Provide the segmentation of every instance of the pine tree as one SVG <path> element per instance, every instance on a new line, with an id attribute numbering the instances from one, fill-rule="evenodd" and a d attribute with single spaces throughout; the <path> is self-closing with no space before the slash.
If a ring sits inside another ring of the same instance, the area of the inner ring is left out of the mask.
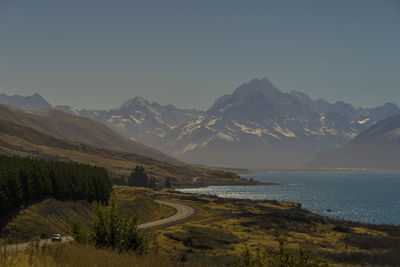
<path id="1" fill-rule="evenodd" d="M 154 189 L 156 189 L 156 182 L 155 178 L 151 178 L 153 177 L 149 178 L 149 182 L 148 187 Z"/>
<path id="2" fill-rule="evenodd" d="M 148 187 L 149 183 L 148 177 L 143 167 L 141 166 L 136 166 L 135 168 L 130 175 L 128 179 L 128 185 L 132 186 L 141 187 Z"/>
<path id="3" fill-rule="evenodd" d="M 21 183 L 16 173 L 12 171 L 8 173 L 7 182 L 7 186 L 9 190 L 10 194 L 9 197 L 11 201 L 11 205 L 14 207 L 19 208 L 22 203 L 24 199 L 23 191 Z"/>
<path id="4" fill-rule="evenodd" d="M 89 165 L 41 160 L 36 159 L 5 156 L 0 155 L 0 215 L 9 210 L 18 207 L 25 202 L 33 200 L 40 200 L 49 196 L 59 199 L 73 198 L 76 199 L 86 199 L 89 201 L 107 202 L 112 190 L 112 184 L 107 172 L 104 168 L 93 167 Z"/>
<path id="5" fill-rule="evenodd" d="M 170 179 L 168 176 L 165 181 L 165 188 L 171 188 L 171 184 Z"/>

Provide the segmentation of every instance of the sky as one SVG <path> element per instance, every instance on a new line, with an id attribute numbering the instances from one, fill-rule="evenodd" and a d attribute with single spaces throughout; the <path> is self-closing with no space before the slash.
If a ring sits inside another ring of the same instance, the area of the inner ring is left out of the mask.
<path id="1" fill-rule="evenodd" d="M 217 0 L 147 1 L 57 0 L 0 0 L 0 92 L 8 94 L 31 95 L 38 92 L 53 105 L 68 104 L 79 108 L 106 109 L 118 106 L 128 99 L 138 96 L 164 104 L 173 104 L 181 108 L 208 109 L 219 96 L 231 93 L 241 84 L 259 76 L 266 76 L 282 91 L 298 90 L 303 92 L 315 99 L 322 98 L 332 101 L 343 100 L 356 106 L 371 107 L 393 102 L 400 106 L 400 1 L 378 0 L 253 1 Z"/>

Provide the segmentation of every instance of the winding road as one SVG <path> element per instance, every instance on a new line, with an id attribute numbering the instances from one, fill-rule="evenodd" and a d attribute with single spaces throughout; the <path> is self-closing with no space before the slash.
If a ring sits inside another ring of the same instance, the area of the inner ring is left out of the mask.
<path id="1" fill-rule="evenodd" d="M 177 210 L 177 212 L 173 215 L 169 217 L 159 220 L 142 224 L 138 225 L 138 228 L 141 229 L 172 223 L 189 217 L 194 214 L 194 209 L 190 206 L 174 202 L 158 200 L 155 200 L 157 203 L 171 207 Z"/>
<path id="2" fill-rule="evenodd" d="M 142 224 L 138 225 L 138 229 L 143 229 L 152 227 L 157 226 L 173 223 L 177 221 L 185 219 L 189 217 L 194 214 L 195 210 L 191 207 L 187 205 L 179 203 L 161 200 L 155 200 L 157 203 L 174 208 L 177 212 L 173 215 L 169 217 L 163 219 Z M 31 242 L 27 242 L 25 243 L 9 244 L 4 247 L 8 251 L 19 251 L 27 249 L 30 246 Z M 42 246 L 46 244 L 53 244 L 50 239 L 44 239 L 39 241 L 39 246 Z M 62 242 L 73 241 L 73 236 L 64 236 Z"/>

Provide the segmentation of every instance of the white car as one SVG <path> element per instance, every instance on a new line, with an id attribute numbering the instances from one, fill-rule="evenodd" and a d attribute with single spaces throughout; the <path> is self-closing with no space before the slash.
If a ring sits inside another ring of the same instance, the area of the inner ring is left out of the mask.
<path id="1" fill-rule="evenodd" d="M 51 239 L 52 242 L 61 242 L 62 241 L 62 237 L 61 234 L 54 234 Z"/>

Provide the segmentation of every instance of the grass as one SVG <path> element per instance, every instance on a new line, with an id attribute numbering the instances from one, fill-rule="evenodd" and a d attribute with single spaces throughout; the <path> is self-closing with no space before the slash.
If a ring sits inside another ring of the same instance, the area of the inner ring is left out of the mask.
<path id="1" fill-rule="evenodd" d="M 86 245 L 72 244 L 62 244 L 39 248 L 34 248 L 21 252 L 4 254 L 4 252 L 0 252 L 0 266 L 9 267 L 25 267 L 29 266 L 52 267 L 58 266 L 61 267 L 88 267 L 86 266 L 111 267 L 142 266 L 144 267 L 163 266 L 167 267 L 172 266 L 201 266 L 197 264 L 185 264 L 177 265 L 173 262 L 176 262 L 174 258 L 166 256 L 161 256 L 153 254 L 141 257 L 131 253 L 122 253 L 106 249 L 99 249 Z"/>
<path id="2" fill-rule="evenodd" d="M 311 251 L 313 256 L 322 255 L 332 266 L 356 266 L 368 264 L 378 266 L 397 266 L 400 261 L 400 227 L 385 225 L 372 225 L 346 221 L 333 220 L 307 211 L 301 208 L 300 204 L 292 202 L 264 201 L 257 201 L 234 199 L 225 199 L 212 196 L 186 194 L 171 190 L 155 191 L 143 188 L 130 188 L 122 186 L 115 186 L 115 196 L 121 203 L 123 212 L 141 213 L 144 221 L 153 220 L 171 215 L 174 211 L 169 208 L 156 205 L 153 199 L 161 199 L 186 204 L 195 208 L 196 212 L 189 218 L 172 224 L 167 227 L 163 226 L 147 229 L 151 239 L 151 250 L 152 260 L 158 260 L 151 266 L 197 266 L 231 266 L 246 247 L 251 251 L 276 251 L 279 247 L 279 239 L 283 237 L 287 240 L 287 249 L 293 251 L 298 251 L 299 245 Z M 98 250 L 91 248 L 82 248 L 95 255 L 101 255 L 115 252 Z M 118 255 L 110 254 L 109 257 L 116 257 L 115 262 L 119 256 L 122 263 L 124 257 L 132 257 L 125 254 Z M 66 246 L 67 253 L 73 253 L 74 247 Z M 145 262 L 147 257 L 141 258 Z"/>
<path id="3" fill-rule="evenodd" d="M 78 219 L 86 222 L 91 220 L 91 209 L 90 204 L 84 201 L 60 201 L 53 199 L 47 199 L 38 203 L 30 205 L 20 210 L 1 230 L 2 236 L 6 237 L 8 243 L 24 242 L 28 241 L 33 237 L 37 236 L 41 238 L 48 238 L 55 233 L 60 233 L 64 235 L 69 234 L 69 225 L 73 220 Z"/>
<path id="4" fill-rule="evenodd" d="M 182 242 L 188 247 L 201 250 L 207 250 L 205 249 L 213 250 L 219 248 L 223 246 L 227 246 L 233 244 L 239 243 L 240 239 L 233 234 L 222 230 L 218 230 L 212 229 L 206 227 L 190 226 L 183 227 L 183 232 L 168 233 L 164 234 L 171 239 Z"/>
<path id="5" fill-rule="evenodd" d="M 24 242 L 29 241 L 32 237 L 49 238 L 55 233 L 60 233 L 64 235 L 70 235 L 70 224 L 75 220 L 79 220 L 85 223 L 91 222 L 91 205 L 84 201 L 60 201 L 53 199 L 47 199 L 38 203 L 30 205 L 22 209 L 13 217 L 9 220 L 1 230 L 2 236 L 6 237 L 8 243 Z M 157 203 L 148 195 L 146 190 L 134 189 L 127 187 L 120 187 L 116 186 L 113 193 L 115 198 L 120 202 L 120 208 L 122 213 L 135 215 L 139 215 L 139 223 L 142 223 L 168 217 L 175 213 L 174 209 Z"/>
<path id="6" fill-rule="evenodd" d="M 153 200 L 152 195 L 148 195 L 148 190 L 144 188 L 135 188 L 124 186 L 114 186 L 114 190 L 113 194 L 120 203 L 120 208 L 123 213 L 130 214 L 135 214 L 139 215 L 139 223 L 144 223 L 152 221 L 157 220 L 171 216 L 176 212 L 173 208 L 159 204 Z"/>
<path id="7" fill-rule="evenodd" d="M 301 208 L 300 204 L 292 202 L 264 201 L 257 201 L 234 199 L 224 199 L 212 196 L 200 195 L 189 195 L 170 190 L 165 190 L 160 192 L 152 192 L 157 198 L 184 203 L 195 208 L 197 212 L 191 219 L 169 227 L 156 229 L 153 234 L 155 240 L 154 246 L 166 254 L 173 253 L 181 256 L 184 261 L 195 262 L 206 262 L 218 265 L 232 264 L 233 260 L 243 251 L 244 247 L 254 251 L 258 249 L 276 250 L 279 246 L 279 238 L 284 237 L 288 242 L 288 250 L 297 251 L 300 244 L 312 251 L 315 256 L 322 255 L 334 266 L 353 266 L 359 264 L 368 264 L 398 266 L 400 252 L 399 247 L 400 227 L 383 225 L 370 225 L 352 222 L 333 220 L 310 212 Z"/>

